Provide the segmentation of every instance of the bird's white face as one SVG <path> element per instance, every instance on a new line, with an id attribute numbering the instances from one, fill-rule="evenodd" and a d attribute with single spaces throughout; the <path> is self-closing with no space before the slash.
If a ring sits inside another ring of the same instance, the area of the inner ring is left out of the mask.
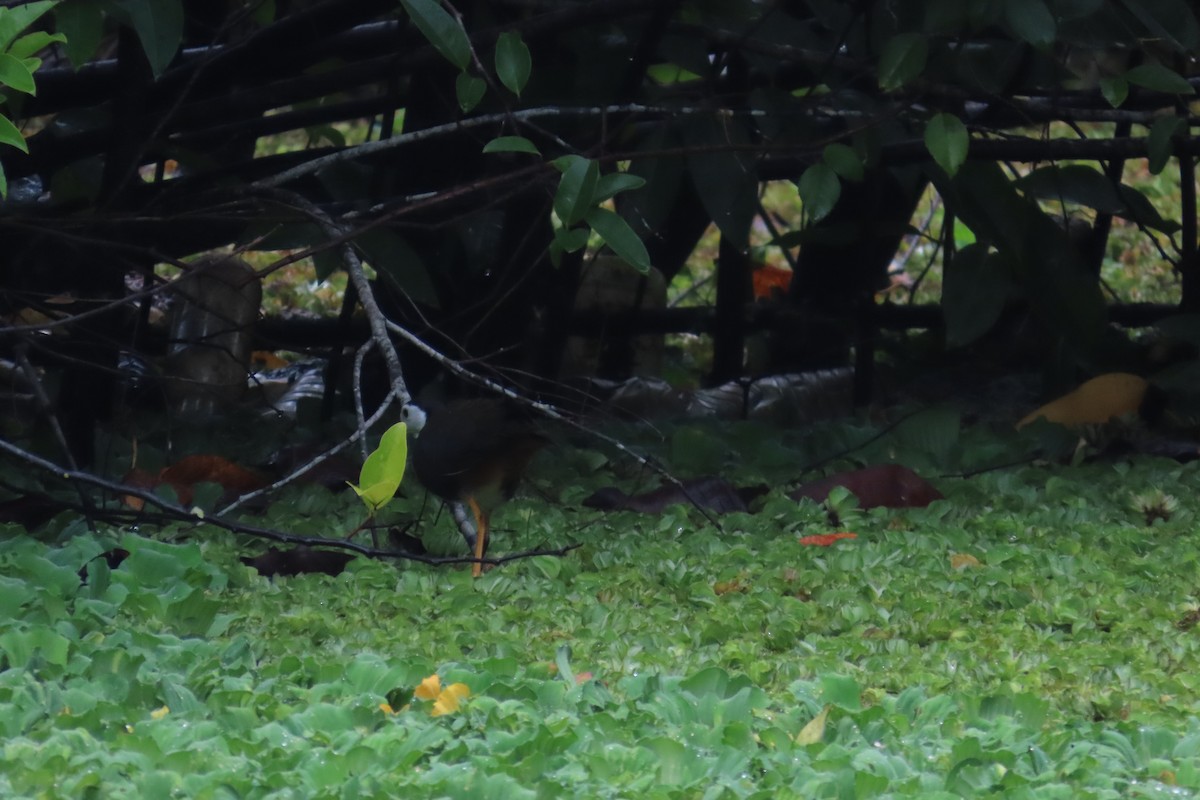
<path id="1" fill-rule="evenodd" d="M 406 423 L 408 427 L 408 431 L 414 436 L 418 435 L 426 424 L 427 416 L 426 412 L 418 406 L 410 403 L 403 406 L 401 410 L 401 415 L 402 421 Z"/>

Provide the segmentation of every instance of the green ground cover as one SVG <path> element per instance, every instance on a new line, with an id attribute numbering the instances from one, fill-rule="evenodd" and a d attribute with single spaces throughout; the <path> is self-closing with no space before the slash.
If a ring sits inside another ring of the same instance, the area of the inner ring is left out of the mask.
<path id="1" fill-rule="evenodd" d="M 401 797 L 512 798 L 1193 797 L 1200 788 L 1200 642 L 1194 466 L 1159 460 L 1031 465 L 936 481 L 947 497 L 924 510 L 862 512 L 841 497 L 835 527 L 817 505 L 793 503 L 775 489 L 758 513 L 726 515 L 719 530 L 683 506 L 654 517 L 580 509 L 579 500 L 622 468 L 594 451 L 562 447 L 540 456 L 528 492 L 499 512 L 496 552 L 579 542 L 570 555 L 512 562 L 473 581 L 464 569 L 357 560 L 341 575 L 268 580 L 238 560 L 263 545 L 207 527 L 89 533 L 79 521 L 60 517 L 34 536 L 13 525 L 0 530 L 0 797 Z M 816 436 L 736 425 L 677 433 L 666 447 L 735 471 L 738 479 L 780 481 L 817 452 L 866 437 L 852 424 Z M 1030 444 L 979 431 L 948 438 L 926 425 L 896 430 L 855 455 L 865 461 L 898 458 L 934 477 L 1003 460 Z M 306 488 L 289 493 L 255 522 L 319 536 L 353 529 L 364 510 L 353 494 Z M 445 517 L 424 535 L 432 549 L 455 553 L 463 547 Z M 432 675 L 471 692 L 460 704 L 415 690 Z M 858 534 L 827 548 L 802 544 L 800 537 L 839 530 Z M 92 558 L 115 545 L 132 553 L 116 570 Z M 420 507 L 416 494 L 386 510 L 402 520 Z"/>

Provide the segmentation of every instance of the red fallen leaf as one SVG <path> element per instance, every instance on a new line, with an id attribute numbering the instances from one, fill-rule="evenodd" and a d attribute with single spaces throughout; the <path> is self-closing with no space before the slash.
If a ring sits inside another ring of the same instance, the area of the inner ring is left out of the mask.
<path id="1" fill-rule="evenodd" d="M 839 486 L 846 488 L 858 498 L 860 508 L 867 509 L 878 507 L 898 508 L 909 507 L 924 507 L 934 500 L 943 499 L 943 495 L 932 485 L 907 467 L 895 464 L 869 466 L 855 471 L 834 474 L 823 479 L 804 484 L 787 495 L 794 500 L 809 498 L 819 503 L 824 502 L 831 490 Z"/>
<path id="2" fill-rule="evenodd" d="M 843 539 L 857 539 L 857 534 L 848 532 L 838 532 L 836 533 L 811 535 L 799 538 L 799 543 L 805 545 L 820 546 L 827 547 L 832 545 L 837 541 Z"/>
<path id="3" fill-rule="evenodd" d="M 594 676 L 592 672 L 588 671 L 575 674 L 575 680 L 577 685 L 582 684 L 588 681 L 593 679 Z"/>
<path id="4" fill-rule="evenodd" d="M 190 503 L 190 494 L 196 483 L 209 482 L 220 484 L 229 494 L 236 495 L 246 494 L 263 487 L 268 483 L 262 476 L 224 458 L 216 455 L 191 455 L 160 471 L 159 480 L 172 485 L 176 490 L 182 504 Z M 184 492 L 188 492 L 189 500 L 184 500 Z"/>
<path id="5" fill-rule="evenodd" d="M 772 265 L 763 264 L 755 267 L 752 274 L 753 294 L 755 299 L 771 298 L 775 293 L 782 294 L 787 292 L 793 277 L 793 271 Z"/>

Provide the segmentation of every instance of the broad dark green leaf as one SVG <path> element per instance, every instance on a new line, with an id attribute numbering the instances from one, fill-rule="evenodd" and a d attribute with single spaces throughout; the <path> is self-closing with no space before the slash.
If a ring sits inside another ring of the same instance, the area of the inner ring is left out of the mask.
<path id="1" fill-rule="evenodd" d="M 540 155 L 538 148 L 528 138 L 517 136 L 506 136 L 493 139 L 486 143 L 481 152 L 486 153 L 519 152 Z"/>
<path id="2" fill-rule="evenodd" d="M 381 277 L 391 282 L 398 289 L 416 301 L 435 307 L 439 307 L 439 297 L 431 279 L 428 266 L 417 251 L 412 248 L 401 236 L 389 230 L 375 228 L 357 237 L 355 243 L 363 252 L 366 259 Z"/>
<path id="3" fill-rule="evenodd" d="M 400 0 L 412 21 L 425 37 L 448 61 L 461 70 L 465 70 L 471 61 L 470 43 L 466 33 L 461 24 L 435 0 Z"/>
<path id="4" fill-rule="evenodd" d="M 998 253 L 988 253 L 988 248 L 980 243 L 960 249 L 944 269 L 941 307 L 946 326 L 946 343 L 948 347 L 959 347 L 970 343 L 991 329 L 1000 316 L 1013 287 L 1010 271 Z"/>
<path id="5" fill-rule="evenodd" d="M 1063 166 L 1050 166 L 1037 169 L 1016 181 L 1016 186 L 1027 194 L 1044 200 L 1063 201 L 1083 205 L 1104 213 L 1119 214 L 1127 210 L 1114 185 L 1100 170 L 1081 164 L 1071 164 Z"/>
<path id="6" fill-rule="evenodd" d="M 461 110 L 465 113 L 475 108 L 485 95 L 487 87 L 486 81 L 478 77 L 473 76 L 466 72 L 461 72 L 456 79 L 456 99 Z"/>
<path id="7" fill-rule="evenodd" d="M 757 211 L 758 183 L 754 160 L 738 148 L 751 142 L 745 123 L 739 119 L 709 118 L 688 119 L 684 132 L 684 145 L 709 151 L 690 154 L 687 159 L 693 183 L 706 211 L 728 241 L 739 249 L 748 245 L 750 226 Z"/>
<path id="8" fill-rule="evenodd" d="M 1193 53 L 1200 49 L 1200 23 L 1197 22 L 1195 4 L 1188 0 L 1120 0 L 1119 4 L 1143 24 L 1150 35 L 1143 38 L 1158 40 L 1169 44 L 1179 53 Z"/>
<path id="9" fill-rule="evenodd" d="M 1151 127 L 1147 138 L 1148 154 L 1148 168 L 1151 174 L 1157 174 L 1161 172 L 1173 154 L 1173 139 L 1185 130 L 1186 125 L 1184 120 L 1178 117 L 1171 116 L 1157 119 Z"/>
<path id="10" fill-rule="evenodd" d="M 1043 0 L 1005 0 L 1004 5 L 1006 21 L 1018 38 L 1038 48 L 1048 48 L 1054 43 L 1057 33 L 1055 20 Z"/>
<path id="11" fill-rule="evenodd" d="M 802 174 L 798 184 L 798 189 L 805 213 L 811 222 L 816 222 L 828 215 L 834 207 L 841 192 L 841 186 L 837 175 L 831 167 L 824 163 L 809 165 Z"/>
<path id="12" fill-rule="evenodd" d="M 1144 194 L 1131 186 L 1122 185 L 1117 189 L 1126 209 L 1120 216 L 1168 234 L 1173 234 L 1181 228 L 1178 221 L 1165 219 Z"/>
<path id="13" fill-rule="evenodd" d="M 181 44 L 184 18 L 181 0 L 111 0 L 120 17 L 135 30 L 155 77 L 160 76 L 173 59 Z"/>
<path id="14" fill-rule="evenodd" d="M 576 156 L 569 156 L 556 160 L 555 164 L 563 173 L 554 200 L 554 210 L 565 227 L 571 227 L 584 219 L 590 209 L 595 206 L 595 191 L 599 176 L 599 168 L 595 161 Z"/>
<path id="15" fill-rule="evenodd" d="M 519 33 L 505 32 L 499 36 L 496 48 L 495 59 L 497 75 L 503 85 L 519 97 L 531 75 L 531 58 L 529 49 L 522 40 Z"/>
<path id="16" fill-rule="evenodd" d="M 939 113 L 930 119 L 926 127 L 924 139 L 928 150 L 938 164 L 949 176 L 953 177 L 965 161 L 969 147 L 969 135 L 965 126 L 959 118 L 949 113 Z"/>
<path id="17" fill-rule="evenodd" d="M 1118 108 L 1124 103 L 1128 96 L 1129 88 L 1128 82 L 1123 78 L 1101 78 L 1099 81 L 1099 87 L 1102 94 L 1106 101 L 1114 108 Z"/>
<path id="18" fill-rule="evenodd" d="M 1156 62 L 1148 62 L 1129 69 L 1123 76 L 1128 83 L 1164 93 L 1185 95 L 1189 96 L 1195 94 L 1195 90 L 1188 81 L 1176 72 Z"/>
<path id="19" fill-rule="evenodd" d="M 928 37 L 920 33 L 902 33 L 890 39 L 884 47 L 879 60 L 878 71 L 878 80 L 880 87 L 886 91 L 891 91 L 902 87 L 921 74 L 928 59 Z"/>
<path id="20" fill-rule="evenodd" d="M 839 143 L 831 143 L 825 147 L 822 158 L 841 178 L 854 181 L 862 180 L 864 173 L 863 160 L 855 149 L 847 145 Z"/>
<path id="21" fill-rule="evenodd" d="M 644 244 L 624 219 L 614 212 L 602 207 L 595 207 L 586 216 L 586 222 L 593 230 L 618 257 L 643 273 L 648 272 L 651 266 L 649 255 Z"/>
<path id="22" fill-rule="evenodd" d="M 34 95 L 36 91 L 33 76 L 29 69 L 17 58 L 7 53 L 0 53 L 0 83 L 16 91 Z"/>
<path id="23" fill-rule="evenodd" d="M 639 189 L 646 184 L 645 179 L 627 172 L 613 172 L 600 177 L 597 183 L 594 195 L 595 203 L 601 203 L 625 191 Z"/>
<path id="24" fill-rule="evenodd" d="M 54 13 L 57 31 L 66 36 L 66 51 L 73 67 L 77 69 L 93 57 L 103 36 L 104 18 L 102 7 L 93 0 L 66 0 L 55 8 Z"/>

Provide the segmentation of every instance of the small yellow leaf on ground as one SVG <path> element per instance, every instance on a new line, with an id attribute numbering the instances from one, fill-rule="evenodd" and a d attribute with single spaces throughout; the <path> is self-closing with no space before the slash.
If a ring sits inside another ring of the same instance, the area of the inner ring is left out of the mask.
<path id="1" fill-rule="evenodd" d="M 1148 388 L 1147 380 L 1137 375 L 1126 373 L 1110 373 L 1098 376 L 1082 384 L 1073 391 L 1033 411 L 1015 425 L 1019 429 L 1039 418 L 1044 418 L 1050 422 L 1065 425 L 1101 424 L 1121 415 L 1137 413 Z"/>
<path id="2" fill-rule="evenodd" d="M 378 705 L 379 709 L 384 713 L 389 715 L 393 715 L 397 713 L 392 707 L 389 703 L 385 702 Z"/>
<path id="3" fill-rule="evenodd" d="M 153 711 L 150 714 L 151 719 L 156 720 L 160 720 L 169 714 L 169 707 L 165 705 Z"/>
<path id="4" fill-rule="evenodd" d="M 449 686 L 439 694 L 431 712 L 431 716 L 440 716 L 455 712 L 459 709 L 462 700 L 470 695 L 469 687 L 463 683 L 456 683 Z"/>
<path id="5" fill-rule="evenodd" d="M 422 700 L 433 700 L 437 698 L 441 692 L 441 687 L 439 675 L 434 674 L 424 679 L 414 692 L 414 698 Z"/>
<path id="6" fill-rule="evenodd" d="M 795 740 L 797 744 L 804 746 L 820 742 L 823 738 L 825 730 L 827 716 L 831 708 L 831 705 L 826 705 L 819 714 L 815 717 L 796 735 Z"/>
<path id="7" fill-rule="evenodd" d="M 980 561 L 973 555 L 961 553 L 955 553 L 950 556 L 950 563 L 953 570 L 962 570 L 971 567 L 976 567 L 980 566 Z"/>

